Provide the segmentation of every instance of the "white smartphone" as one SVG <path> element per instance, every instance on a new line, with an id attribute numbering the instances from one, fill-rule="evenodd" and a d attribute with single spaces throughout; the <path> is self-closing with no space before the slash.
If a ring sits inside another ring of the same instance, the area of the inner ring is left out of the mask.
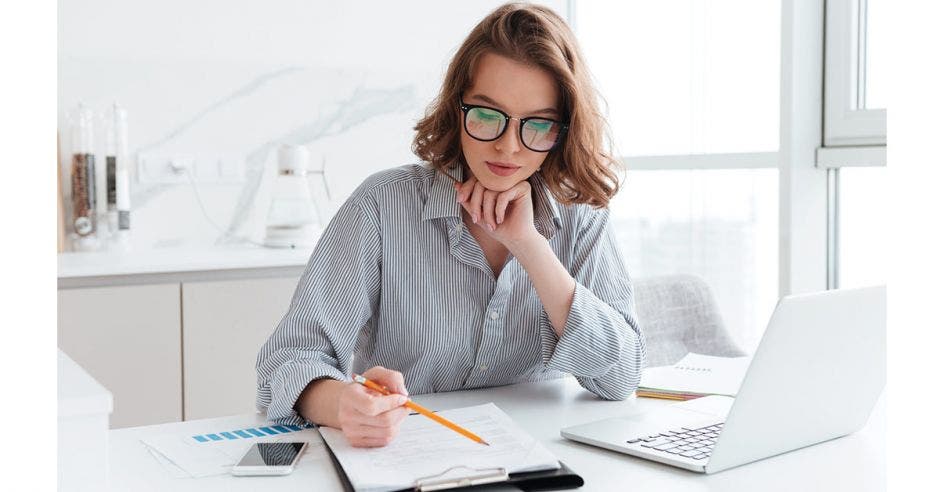
<path id="1" fill-rule="evenodd" d="M 264 442 L 253 444 L 242 457 L 237 464 L 232 467 L 231 474 L 238 476 L 261 476 L 286 475 L 292 472 L 301 455 L 307 447 L 307 442 Z"/>

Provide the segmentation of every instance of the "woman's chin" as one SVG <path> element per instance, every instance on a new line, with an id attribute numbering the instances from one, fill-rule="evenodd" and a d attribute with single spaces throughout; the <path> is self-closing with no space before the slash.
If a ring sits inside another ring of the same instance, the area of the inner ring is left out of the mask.
<path id="1" fill-rule="evenodd" d="M 484 179 L 480 181 L 486 189 L 497 192 L 507 191 L 520 182 L 522 180 L 516 179 L 493 177 L 487 177 L 490 179 Z"/>

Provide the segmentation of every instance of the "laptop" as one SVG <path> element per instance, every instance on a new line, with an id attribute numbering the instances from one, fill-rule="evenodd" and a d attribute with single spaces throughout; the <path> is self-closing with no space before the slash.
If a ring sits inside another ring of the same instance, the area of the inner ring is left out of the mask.
<path id="1" fill-rule="evenodd" d="M 786 296 L 778 302 L 736 397 L 708 396 L 632 415 L 607 419 L 561 429 L 561 435 L 568 439 L 702 473 L 713 473 L 846 435 L 858 430 L 865 424 L 885 385 L 886 377 L 886 287 L 879 286 Z"/>

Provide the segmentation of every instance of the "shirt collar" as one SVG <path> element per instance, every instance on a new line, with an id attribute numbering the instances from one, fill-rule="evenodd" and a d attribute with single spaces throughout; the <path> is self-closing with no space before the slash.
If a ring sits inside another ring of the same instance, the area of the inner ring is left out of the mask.
<path id="1" fill-rule="evenodd" d="M 559 215 L 557 203 L 549 191 L 541 174 L 537 171 L 529 179 L 532 190 L 534 222 L 537 230 L 546 238 L 551 239 L 557 230 L 561 228 L 561 220 Z M 450 217 L 459 219 L 461 207 L 456 201 L 456 191 L 453 185 L 454 181 L 442 172 L 436 169 L 434 176 L 422 214 L 422 220 Z M 464 168 L 460 164 L 447 168 L 447 174 L 463 183 L 464 177 Z"/>
<path id="2" fill-rule="evenodd" d="M 461 208 L 456 199 L 456 190 L 454 187 L 454 180 L 449 177 L 439 170 L 435 169 L 434 178 L 425 203 L 422 215 L 422 220 L 427 220 L 445 217 L 452 217 L 459 218 Z M 463 167 L 459 165 L 447 168 L 446 173 L 461 182 L 463 181 Z"/>

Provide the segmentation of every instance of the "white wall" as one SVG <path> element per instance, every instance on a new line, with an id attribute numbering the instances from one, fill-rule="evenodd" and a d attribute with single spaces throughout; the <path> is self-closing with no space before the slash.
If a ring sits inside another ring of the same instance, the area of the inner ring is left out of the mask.
<path id="1" fill-rule="evenodd" d="M 450 58 L 471 28 L 502 1 L 446 2 L 426 0 L 405 2 L 203 1 L 168 0 L 161 2 L 102 0 L 58 1 L 58 119 L 63 157 L 69 156 L 68 113 L 80 101 L 101 112 L 116 101 L 129 112 L 129 148 L 134 162 L 141 153 L 159 162 L 179 155 L 196 158 L 196 187 L 210 217 L 226 234 L 215 229 L 201 212 L 192 186 L 187 181 L 167 184 L 132 181 L 132 227 L 134 248 L 202 246 L 261 238 L 278 143 L 306 144 L 312 153 L 314 170 L 325 160 L 333 201 L 321 204 L 329 215 L 366 176 L 378 170 L 417 161 L 410 150 L 414 124 L 436 93 Z M 241 177 L 222 179 L 202 173 L 218 160 L 237 167 Z M 567 16 L 565 0 L 541 2 Z M 103 148 L 99 147 L 99 169 L 103 169 Z"/>

